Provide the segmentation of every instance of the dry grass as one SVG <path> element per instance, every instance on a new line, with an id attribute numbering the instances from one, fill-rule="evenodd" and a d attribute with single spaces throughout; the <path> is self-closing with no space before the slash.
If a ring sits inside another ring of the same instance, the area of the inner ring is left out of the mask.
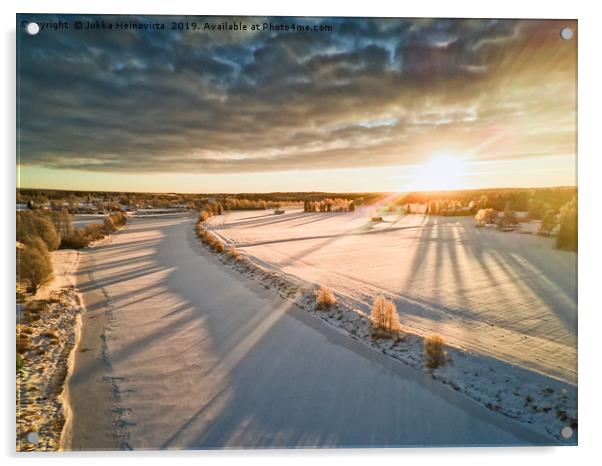
<path id="1" fill-rule="evenodd" d="M 437 335 L 432 335 L 425 338 L 424 343 L 424 354 L 426 367 L 430 369 L 435 369 L 445 364 L 446 360 L 446 353 L 444 349 L 444 341 L 442 337 Z"/>
<path id="2" fill-rule="evenodd" d="M 372 323 L 373 335 L 380 337 L 389 337 L 393 334 L 401 330 L 401 326 L 395 304 L 382 296 L 378 296 L 374 301 L 371 312 L 370 318 Z"/>
<path id="3" fill-rule="evenodd" d="M 316 309 L 329 309 L 336 306 L 337 303 L 335 295 L 333 294 L 331 290 L 325 287 L 321 287 L 318 292 L 314 291 L 315 299 L 316 297 L 316 306 L 315 304 Z"/>

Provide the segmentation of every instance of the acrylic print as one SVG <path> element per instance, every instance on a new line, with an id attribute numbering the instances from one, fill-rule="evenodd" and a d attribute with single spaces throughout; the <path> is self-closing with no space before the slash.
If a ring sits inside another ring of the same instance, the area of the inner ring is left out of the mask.
<path id="1" fill-rule="evenodd" d="M 578 28 L 576 20 L 114 16 L 23 14 L 17 16 L 17 193 L 16 450 L 124 450 L 577 445 L 578 438 L 577 383 L 577 294 L 576 73 Z"/>

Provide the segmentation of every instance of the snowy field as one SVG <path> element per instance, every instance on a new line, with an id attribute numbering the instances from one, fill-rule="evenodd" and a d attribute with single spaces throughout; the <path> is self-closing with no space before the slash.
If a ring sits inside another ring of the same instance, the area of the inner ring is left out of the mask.
<path id="1" fill-rule="evenodd" d="M 325 285 L 356 303 L 360 309 L 368 310 L 374 297 L 382 294 L 395 301 L 403 324 L 409 331 L 421 335 L 436 333 L 443 335 L 447 343 L 458 348 L 496 358 L 574 384 L 577 377 L 577 290 L 576 277 L 577 257 L 575 253 L 555 250 L 552 239 L 517 232 L 503 233 L 490 229 L 477 229 L 470 217 L 426 217 L 418 215 L 385 217 L 382 223 L 369 222 L 369 210 L 360 209 L 351 213 L 304 213 L 298 210 L 275 216 L 271 211 L 239 211 L 211 218 L 206 226 L 228 243 L 232 244 L 267 267 L 310 283 Z"/>

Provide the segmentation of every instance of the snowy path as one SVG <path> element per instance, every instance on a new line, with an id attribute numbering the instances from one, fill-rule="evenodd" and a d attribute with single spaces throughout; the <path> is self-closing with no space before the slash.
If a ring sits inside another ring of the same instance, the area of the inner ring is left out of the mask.
<path id="1" fill-rule="evenodd" d="M 486 409 L 452 390 L 340 333 L 305 312 L 289 308 L 290 304 L 224 267 L 196 244 L 190 217 L 155 219 L 136 219 L 109 242 L 85 253 L 79 284 L 87 304 L 94 301 L 87 318 L 105 318 L 106 328 L 102 337 L 89 336 L 95 321 L 84 318 L 83 339 L 90 348 L 79 347 L 71 390 L 74 407 L 74 449 L 99 449 L 98 439 L 109 439 L 114 433 L 100 431 L 114 427 L 117 438 L 114 448 L 173 448 L 458 445 L 502 445 L 547 444 L 551 442 L 508 419 Z M 106 397 L 96 396 L 102 381 L 110 381 L 116 399 L 107 405 Z M 85 358 L 95 352 L 106 358 L 104 362 L 96 357 Z M 115 416 L 114 423 L 106 423 L 107 413 Z"/>

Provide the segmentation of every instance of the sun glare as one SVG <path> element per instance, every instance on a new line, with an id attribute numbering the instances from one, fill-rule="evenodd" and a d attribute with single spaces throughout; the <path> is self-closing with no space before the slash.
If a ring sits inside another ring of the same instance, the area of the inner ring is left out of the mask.
<path id="1" fill-rule="evenodd" d="M 434 157 L 422 164 L 417 166 L 414 185 L 415 189 L 428 190 L 440 190 L 459 189 L 463 186 L 465 179 L 467 165 L 463 158 L 456 156 L 446 154 L 442 154 Z"/>

